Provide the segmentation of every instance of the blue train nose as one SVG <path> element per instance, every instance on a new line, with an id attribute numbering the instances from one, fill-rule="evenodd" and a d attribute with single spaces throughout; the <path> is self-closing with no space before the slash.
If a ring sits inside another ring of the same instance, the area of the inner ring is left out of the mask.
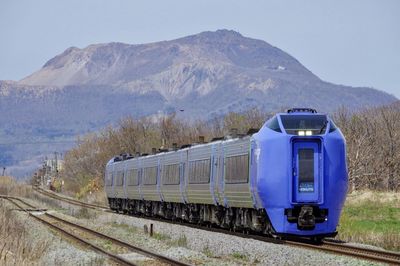
<path id="1" fill-rule="evenodd" d="M 319 205 L 323 204 L 323 173 L 322 148 L 322 140 L 318 137 L 308 137 L 302 136 L 300 137 L 294 137 L 291 142 L 292 150 L 292 202 L 295 206 L 295 208 L 286 210 L 288 221 L 297 224 L 298 229 L 303 230 L 311 230 L 315 228 L 315 224 L 325 221 L 326 217 L 326 210 L 321 211 Z"/>
<path id="2" fill-rule="evenodd" d="M 336 228 L 347 190 L 347 177 L 345 147 L 345 141 L 343 135 L 327 115 L 317 113 L 313 110 L 307 109 L 294 109 L 284 113 L 278 114 L 266 122 L 264 127 L 254 136 L 258 153 L 254 153 L 256 165 L 253 169 L 257 184 L 254 198 L 255 204 L 261 203 L 265 209 L 274 231 L 278 234 L 309 236 L 332 236 L 336 234 Z"/>

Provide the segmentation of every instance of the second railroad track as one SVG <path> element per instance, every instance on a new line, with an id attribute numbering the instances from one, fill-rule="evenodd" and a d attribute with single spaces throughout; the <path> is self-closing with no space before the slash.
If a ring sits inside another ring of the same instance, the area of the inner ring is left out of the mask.
<path id="1" fill-rule="evenodd" d="M 44 211 L 43 209 L 39 209 L 22 199 L 17 197 L 4 196 L 0 196 L 2 198 L 9 201 L 20 210 L 24 211 L 31 217 L 39 221 L 43 224 L 64 235 L 78 242 L 107 257 L 121 265 L 130 265 L 128 266 L 136 265 L 135 263 L 117 254 L 123 252 L 127 253 L 127 251 L 136 253 L 157 261 L 162 265 L 183 265 L 187 266 L 188 264 L 165 256 L 155 252 L 139 247 L 115 238 L 67 220 Z M 106 249 L 99 244 L 105 241 L 110 242 L 114 245 L 111 251 Z"/>
<path id="2" fill-rule="evenodd" d="M 391 264 L 400 265 L 400 253 L 377 249 L 365 248 L 347 244 L 348 243 L 337 243 L 330 241 L 324 241 L 318 244 L 308 241 L 277 240 L 270 237 L 250 234 L 245 234 L 237 232 L 233 232 L 218 228 L 211 228 L 193 224 L 175 222 L 163 219 L 158 219 L 151 217 L 143 217 L 143 218 L 187 226 L 205 230 L 233 235 L 241 237 L 250 238 L 261 241 L 287 245 L 295 247 L 311 249 L 316 250 L 354 257 L 378 262 Z M 64 197 L 37 187 L 36 191 L 53 198 L 73 204 L 89 208 L 112 212 L 108 207 L 104 206 L 90 204 Z"/>

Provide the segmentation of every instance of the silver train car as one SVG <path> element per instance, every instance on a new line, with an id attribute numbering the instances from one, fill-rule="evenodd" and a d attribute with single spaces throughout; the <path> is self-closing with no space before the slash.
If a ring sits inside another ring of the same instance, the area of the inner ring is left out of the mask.
<path id="1" fill-rule="evenodd" d="M 105 188 L 111 209 L 127 213 L 151 216 L 159 216 L 169 219 L 178 219 L 193 223 L 211 223 L 223 227 L 246 228 L 257 231 L 264 231 L 267 227 L 259 222 L 266 219 L 265 211 L 254 209 L 255 200 L 250 181 L 250 151 L 252 144 L 251 135 L 199 144 L 170 151 L 166 151 L 154 154 L 134 157 L 125 155 L 115 157 L 109 161 L 106 167 Z"/>

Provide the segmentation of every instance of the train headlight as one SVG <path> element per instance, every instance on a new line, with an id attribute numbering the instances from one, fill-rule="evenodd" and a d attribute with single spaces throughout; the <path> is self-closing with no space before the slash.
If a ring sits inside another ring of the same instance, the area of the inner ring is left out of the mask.
<path id="1" fill-rule="evenodd" d="M 312 135 L 312 131 L 310 130 L 308 130 L 304 133 L 306 133 L 306 136 L 311 136 Z"/>
<path id="2" fill-rule="evenodd" d="M 298 135 L 301 136 L 305 136 L 305 131 L 298 131 Z"/>

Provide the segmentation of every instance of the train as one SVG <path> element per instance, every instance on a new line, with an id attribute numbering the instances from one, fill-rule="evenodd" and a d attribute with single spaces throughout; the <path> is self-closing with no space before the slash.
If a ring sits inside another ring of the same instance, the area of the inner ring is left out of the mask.
<path id="1" fill-rule="evenodd" d="M 110 208 L 118 212 L 147 216 L 224 228 L 237 231 L 248 231 L 280 238 L 298 237 L 316 240 L 335 236 L 342 208 L 346 197 L 348 185 L 348 177 L 346 161 L 346 145 L 344 135 L 328 115 L 309 108 L 293 108 L 285 112 L 275 114 L 258 130 L 241 135 L 233 134 L 224 138 L 214 139 L 208 143 L 202 142 L 146 154 L 138 154 L 134 156 L 127 154 L 116 156 L 107 163 L 105 170 L 105 188 Z"/>

